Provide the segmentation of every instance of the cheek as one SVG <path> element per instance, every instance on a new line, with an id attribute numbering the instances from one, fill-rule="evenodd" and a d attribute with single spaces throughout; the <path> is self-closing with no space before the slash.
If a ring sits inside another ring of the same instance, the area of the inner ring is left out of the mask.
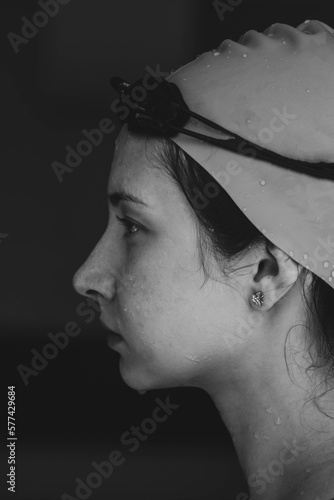
<path id="1" fill-rule="evenodd" d="M 173 273 L 169 264 L 159 259 L 158 261 L 151 260 L 149 265 L 138 262 L 129 268 L 118 296 L 119 317 L 125 334 L 129 335 L 135 344 L 149 342 L 151 346 L 162 345 L 169 349 L 175 341 L 178 332 L 183 326 L 185 321 L 184 298 L 184 281 L 179 274 Z"/>
<path id="2" fill-rule="evenodd" d="M 122 285 L 119 291 L 117 299 L 118 303 L 120 316 L 129 326 L 137 323 L 139 327 L 156 320 L 156 319 L 165 315 L 171 307 L 171 293 L 169 293 L 170 287 L 166 282 L 168 277 L 166 272 L 164 271 L 165 267 L 160 262 L 158 266 L 153 263 L 148 266 L 138 262 L 128 269 L 122 280 Z"/>

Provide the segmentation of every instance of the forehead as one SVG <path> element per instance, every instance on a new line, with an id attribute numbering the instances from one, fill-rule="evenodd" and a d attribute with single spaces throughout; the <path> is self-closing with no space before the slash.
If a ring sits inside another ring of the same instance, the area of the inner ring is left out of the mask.
<path id="1" fill-rule="evenodd" d="M 108 183 L 108 191 L 111 192 L 121 190 L 128 192 L 140 198 L 158 211 L 163 209 L 168 210 L 168 206 L 175 203 L 180 209 L 180 206 L 186 207 L 188 203 L 182 192 L 178 187 L 166 173 L 165 169 L 156 161 L 155 162 L 151 153 L 151 146 L 147 143 L 146 136 L 143 136 L 129 132 L 126 125 L 124 125 L 116 141 L 115 151 Z M 154 149 L 159 148 L 163 146 L 153 141 Z M 190 206 L 186 208 L 189 210 Z"/>

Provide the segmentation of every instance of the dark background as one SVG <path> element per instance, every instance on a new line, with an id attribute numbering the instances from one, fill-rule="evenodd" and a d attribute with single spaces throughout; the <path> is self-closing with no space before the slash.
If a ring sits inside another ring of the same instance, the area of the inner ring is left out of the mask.
<path id="1" fill-rule="evenodd" d="M 0 327 L 3 417 L 1 421 L 2 450 L 1 483 L 7 472 L 5 440 L 7 385 L 16 385 L 17 461 L 17 494 L 13 495 L 4 490 L 0 497 L 22 500 L 59 499 L 64 492 L 74 496 L 76 476 L 83 480 L 93 471 L 91 462 L 105 460 L 113 449 L 122 449 L 127 461 L 88 498 L 124 500 L 235 500 L 240 492 L 247 490 L 230 438 L 213 404 L 203 391 L 192 389 L 154 391 L 141 395 L 126 386 L 120 377 L 118 369 L 118 354 L 107 348 L 105 331 L 100 327 L 97 312 L 90 323 L 75 310 L 83 300 L 72 288 L 72 276 L 91 251 L 103 232 L 107 222 L 106 185 L 117 131 L 104 135 L 104 141 L 59 183 L 51 164 L 54 160 L 64 163 L 67 144 L 74 148 L 84 137 L 81 130 L 96 128 L 102 118 L 110 118 L 116 126 L 118 121 L 109 106 L 117 94 L 109 87 L 110 76 L 119 75 L 131 81 L 143 76 L 147 65 L 155 68 L 158 63 L 162 71 L 171 71 L 195 58 L 198 54 L 216 47 L 226 38 L 238 39 L 248 29 L 262 31 L 276 21 L 296 26 L 306 19 L 318 19 L 334 26 L 331 2 L 244 0 L 221 21 L 211 0 L 71 0 L 26 44 L 20 44 L 16 55 L 7 37 L 9 31 L 21 35 L 24 15 L 30 20 L 41 8 L 36 1 L 1 0 L 1 78 L 0 261 Z M 40 352 L 48 340 L 48 332 L 61 332 L 69 321 L 76 321 L 82 331 L 37 375 L 29 377 L 29 384 L 25 386 L 17 370 L 19 364 L 30 366 L 33 348 Z M 131 455 L 119 442 L 122 433 L 151 415 L 159 396 L 163 401 L 167 397 L 180 407 Z"/>

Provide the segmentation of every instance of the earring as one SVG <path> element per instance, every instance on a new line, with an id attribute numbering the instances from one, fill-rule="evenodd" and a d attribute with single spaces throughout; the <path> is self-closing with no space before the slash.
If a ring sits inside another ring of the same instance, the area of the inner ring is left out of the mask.
<path id="1" fill-rule="evenodd" d="M 260 307 L 263 305 L 264 301 L 264 295 L 262 291 L 260 291 L 258 292 L 253 294 L 251 299 L 254 304 Z"/>

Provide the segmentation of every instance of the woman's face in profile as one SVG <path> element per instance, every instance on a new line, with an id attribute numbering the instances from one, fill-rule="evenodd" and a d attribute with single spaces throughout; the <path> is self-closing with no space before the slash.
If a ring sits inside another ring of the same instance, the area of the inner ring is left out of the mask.
<path id="1" fill-rule="evenodd" d="M 109 221 L 105 232 L 89 257 L 74 277 L 74 286 L 79 293 L 94 296 L 101 305 L 101 321 L 122 337 L 113 337 L 109 345 L 120 354 L 120 371 L 125 382 L 135 389 L 144 389 L 185 385 L 200 385 L 216 363 L 222 364 L 222 337 L 236 329 L 236 308 L 242 308 L 242 298 L 235 290 L 218 281 L 209 279 L 204 283 L 204 273 L 199 259 L 196 217 L 182 192 L 160 165 L 151 163 L 146 152 L 145 139 L 129 134 L 124 127 L 119 137 L 108 183 L 109 205 Z M 121 199 L 124 193 L 138 198 L 147 205 Z M 125 226 L 119 219 L 125 219 Z"/>

